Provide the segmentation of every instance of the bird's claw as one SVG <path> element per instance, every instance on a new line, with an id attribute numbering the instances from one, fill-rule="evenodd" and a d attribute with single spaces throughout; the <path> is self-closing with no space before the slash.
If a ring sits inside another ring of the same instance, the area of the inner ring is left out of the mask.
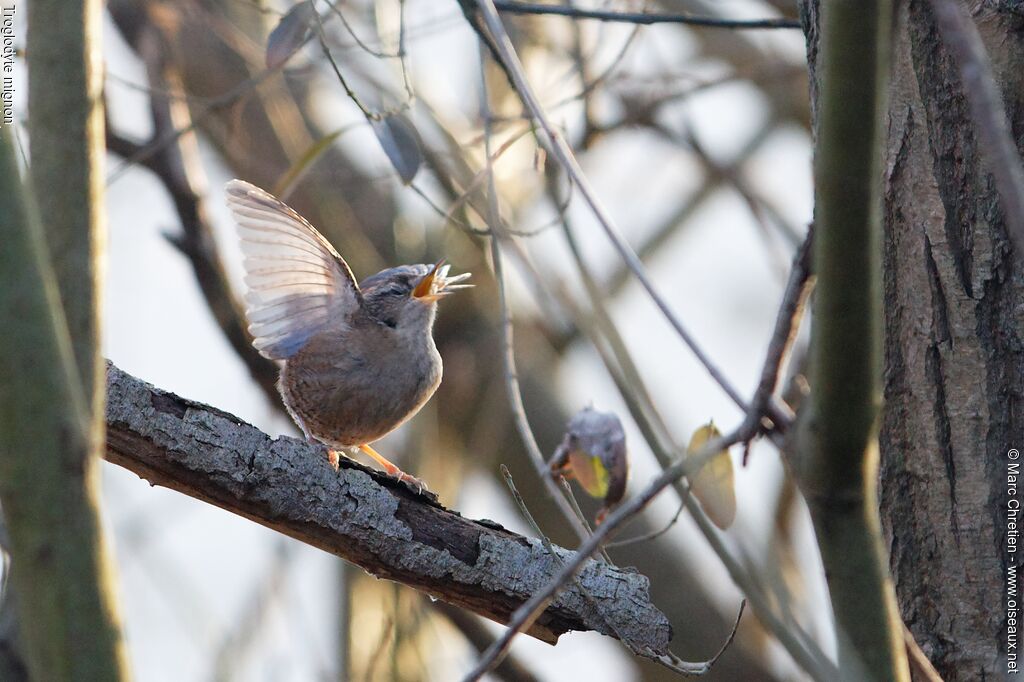
<path id="1" fill-rule="evenodd" d="M 327 458 L 329 463 L 336 472 L 340 469 L 340 458 L 341 456 L 339 452 L 333 449 L 328 449 L 327 454 Z"/>
<path id="2" fill-rule="evenodd" d="M 416 488 L 418 494 L 422 494 L 425 491 L 429 492 L 429 489 L 425 483 L 419 479 L 400 470 L 390 474 L 400 481 Z"/>

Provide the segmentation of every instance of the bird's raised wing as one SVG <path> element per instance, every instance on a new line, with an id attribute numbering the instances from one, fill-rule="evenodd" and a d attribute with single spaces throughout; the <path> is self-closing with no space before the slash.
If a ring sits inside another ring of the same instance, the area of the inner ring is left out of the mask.
<path id="1" fill-rule="evenodd" d="M 313 335 L 329 327 L 345 328 L 350 314 L 360 305 L 361 294 L 350 268 L 326 239 L 306 220 L 295 211 L 264 190 L 240 180 L 231 180 L 226 187 L 228 204 L 235 218 L 244 256 L 247 316 L 254 347 L 268 359 L 285 360 L 296 354 Z"/>

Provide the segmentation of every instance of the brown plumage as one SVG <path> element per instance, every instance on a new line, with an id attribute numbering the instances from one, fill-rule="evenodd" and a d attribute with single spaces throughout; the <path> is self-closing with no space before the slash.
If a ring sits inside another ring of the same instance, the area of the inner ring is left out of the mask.
<path id="1" fill-rule="evenodd" d="M 417 264 L 387 269 L 357 284 L 348 265 L 321 234 L 295 211 L 262 189 L 236 179 L 227 184 L 228 203 L 235 217 L 245 259 L 247 316 L 254 346 L 265 356 L 281 363 L 279 390 L 287 409 L 308 438 L 338 449 L 358 447 L 382 464 L 388 473 L 423 487 L 420 482 L 400 470 L 369 447 L 417 413 L 436 390 L 442 378 L 442 362 L 431 335 L 438 300 L 467 285 L 459 284 L 469 273 L 448 278 L 448 266 Z"/>

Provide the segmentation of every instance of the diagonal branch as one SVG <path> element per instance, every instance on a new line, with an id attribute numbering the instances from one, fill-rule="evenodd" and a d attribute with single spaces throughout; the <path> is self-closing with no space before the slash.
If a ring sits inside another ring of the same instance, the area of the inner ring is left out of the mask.
<path id="1" fill-rule="evenodd" d="M 582 543 L 577 553 L 570 555 L 571 559 L 561 564 L 556 575 L 533 594 L 511 617 L 508 629 L 484 653 L 473 670 L 463 678 L 463 682 L 475 682 L 494 666 L 508 648 L 516 633 L 525 631 L 542 616 L 552 603 L 557 603 L 559 590 L 570 590 L 570 582 L 585 563 L 625 521 L 641 512 L 660 492 L 673 483 L 698 470 L 718 452 L 744 439 L 746 435 L 741 428 L 728 435 L 710 440 L 689 459 L 679 459 L 659 474 L 642 492 L 611 512 L 605 522 L 596 528 L 593 534 Z M 724 648 L 711 659 L 699 664 L 685 664 L 693 668 L 677 670 L 683 674 L 701 675 L 706 673 L 723 652 Z M 671 654 L 661 654 L 665 659 L 674 658 Z M 647 656 L 654 652 L 642 652 Z M 732 641 L 731 634 L 726 645 Z"/>
<path id="2" fill-rule="evenodd" d="M 492 522 L 469 520 L 379 473 L 344 458 L 338 472 L 331 468 L 321 448 L 290 437 L 272 438 L 225 412 L 163 392 L 108 364 L 107 460 L 139 474 L 151 483 L 171 488 L 235 513 L 348 560 L 377 577 L 393 580 L 501 623 L 557 574 L 559 566 L 538 540 L 517 535 Z M 589 559 L 579 574 L 580 582 L 603 610 L 619 613 L 615 629 L 636 646 L 658 653 L 667 653 L 672 630 L 665 616 L 649 602 L 647 577 Z M 527 633 L 550 643 L 569 630 L 592 630 L 615 636 L 578 586 L 570 585 L 541 615 Z M 571 551 L 555 548 L 564 561 L 574 557 Z"/>
<path id="3" fill-rule="evenodd" d="M 642 262 L 625 238 L 591 185 L 569 145 L 552 123 L 527 79 L 525 70 L 498 15 L 492 0 L 475 0 L 486 29 L 493 41 L 493 51 L 498 62 L 504 66 L 514 89 L 531 117 L 542 132 L 550 151 L 577 188 L 582 198 L 614 247 L 665 318 L 697 359 L 721 388 L 742 411 L 747 412 L 748 406 L 720 369 L 698 343 L 653 284 Z M 769 416 L 777 425 L 787 420 L 774 400 L 768 404 Z M 480 28 L 474 24 L 474 29 L 480 32 Z"/>

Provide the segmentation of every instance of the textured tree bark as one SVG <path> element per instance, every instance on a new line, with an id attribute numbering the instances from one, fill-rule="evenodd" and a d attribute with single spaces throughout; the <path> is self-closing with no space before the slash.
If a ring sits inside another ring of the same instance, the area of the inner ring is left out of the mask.
<path id="1" fill-rule="evenodd" d="M 1011 251 L 993 182 L 982 159 L 956 68 L 943 47 L 926 0 L 900 2 L 894 41 L 894 70 L 890 98 L 884 184 L 885 404 L 881 429 L 881 511 L 899 603 L 904 620 L 941 675 L 948 680 L 980 680 L 1002 673 L 1004 619 L 1002 590 L 1005 570 L 1012 557 L 1005 551 L 1006 450 L 1020 445 L 1024 432 L 1024 282 L 1020 256 Z M 992 61 L 1015 139 L 1024 143 L 1024 43 L 1019 39 L 1024 22 L 1017 3 L 969 2 Z M 813 73 L 817 44 L 814 28 L 819 0 L 805 3 L 809 28 L 808 51 Z"/>
<path id="2" fill-rule="evenodd" d="M 539 541 L 516 535 L 491 522 L 468 520 L 381 474 L 343 457 L 339 472 L 329 466 L 323 448 L 289 437 L 274 439 L 229 414 L 161 391 L 108 365 L 108 460 L 131 470 L 156 485 L 163 485 L 233 512 L 353 562 L 375 576 L 398 581 L 440 599 L 502 623 L 524 601 L 549 581 L 560 567 Z M 673 630 L 664 615 L 650 603 L 646 576 L 591 560 L 578 574 L 600 613 L 576 583 L 568 585 L 528 633 L 550 643 L 569 630 L 591 630 L 622 637 L 650 655 L 666 654 Z"/>
<path id="3" fill-rule="evenodd" d="M 1003 626 L 1003 573 L 1010 558 L 1005 552 L 1005 473 L 1006 451 L 1024 436 L 1024 284 L 1020 253 L 1012 255 L 992 179 L 982 160 L 956 69 L 941 43 L 926 2 L 913 1 L 901 11 L 885 180 L 886 408 L 883 426 L 882 510 L 890 540 L 891 564 L 904 617 L 926 654 L 946 680 L 976 680 L 999 673 Z M 974 16 L 993 62 L 1015 139 L 1024 141 L 1024 44 L 1019 40 L 1022 16 L 996 10 L 994 2 Z"/>

